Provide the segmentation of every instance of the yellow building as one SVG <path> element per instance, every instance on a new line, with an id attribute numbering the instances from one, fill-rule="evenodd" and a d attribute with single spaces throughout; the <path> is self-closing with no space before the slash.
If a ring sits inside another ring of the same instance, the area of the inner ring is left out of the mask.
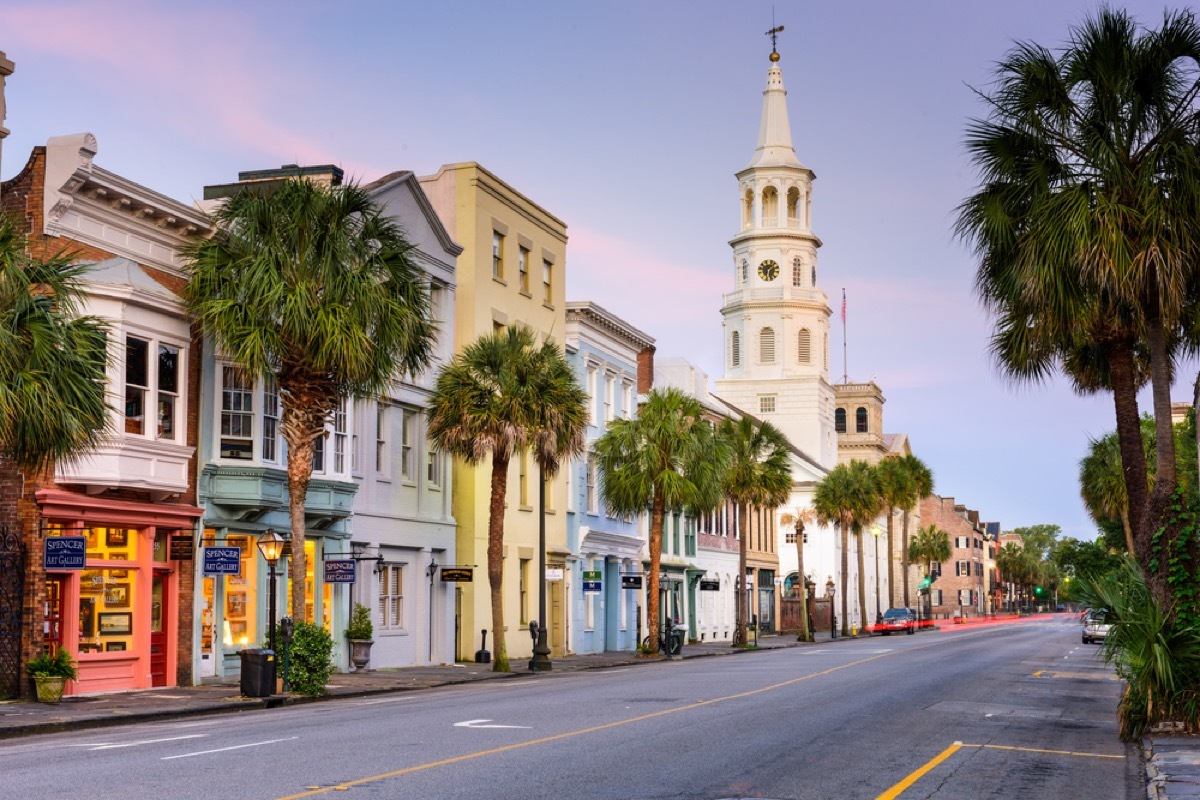
<path id="1" fill-rule="evenodd" d="M 454 240 L 463 247 L 456 270 L 455 352 L 459 352 L 479 337 L 518 322 L 561 344 L 565 335 L 565 286 L 566 224 L 475 162 L 444 165 L 435 175 L 420 178 L 421 185 Z M 538 617 L 538 472 L 528 453 L 515 455 L 510 466 L 506 507 L 503 587 L 507 653 L 512 661 L 532 656 L 529 622 Z M 490 590 L 486 572 L 491 460 L 472 468 L 457 460 L 454 469 L 457 564 L 474 567 L 474 581 L 459 583 L 456 594 L 458 623 L 457 659 L 469 659 L 480 646 L 481 631 L 488 630 L 488 650 L 492 649 Z M 554 657 L 565 654 L 567 580 L 566 469 L 546 485 L 546 583 L 549 641 Z"/>

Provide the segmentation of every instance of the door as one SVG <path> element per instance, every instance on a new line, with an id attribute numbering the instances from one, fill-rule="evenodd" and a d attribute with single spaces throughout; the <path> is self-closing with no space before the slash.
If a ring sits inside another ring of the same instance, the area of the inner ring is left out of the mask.
<path id="1" fill-rule="evenodd" d="M 150 650 L 151 686 L 158 687 L 169 685 L 167 678 L 167 663 L 168 641 L 166 621 L 169 617 L 168 600 L 169 594 L 166 590 L 170 571 L 155 569 L 153 578 L 151 604 L 151 625 Z"/>
<path id="2" fill-rule="evenodd" d="M 46 596 L 43 613 L 43 648 L 45 652 L 56 653 L 63 643 L 62 621 L 64 580 L 60 577 L 48 577 L 45 582 Z"/>
<path id="3" fill-rule="evenodd" d="M 549 581 L 549 600 L 550 606 L 548 613 L 551 619 L 550 639 L 551 657 L 562 657 L 566 655 L 565 629 L 566 623 L 563 600 L 564 592 L 564 581 Z"/>

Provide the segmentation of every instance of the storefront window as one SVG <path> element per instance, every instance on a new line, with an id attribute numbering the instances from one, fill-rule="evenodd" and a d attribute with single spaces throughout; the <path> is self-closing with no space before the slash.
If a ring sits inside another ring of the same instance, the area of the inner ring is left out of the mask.
<path id="1" fill-rule="evenodd" d="M 135 570 L 121 569 L 86 569 L 81 575 L 81 586 L 79 615 L 80 623 L 80 652 L 119 652 L 132 649 L 133 639 L 133 614 L 136 586 L 136 582 L 131 574 Z"/>
<path id="2" fill-rule="evenodd" d="M 253 601 L 257 575 L 256 550 L 252 536 L 230 534 L 219 540 L 216 531 L 207 528 L 203 545 L 237 547 L 241 553 L 240 571 L 238 575 L 202 578 L 201 636 L 201 652 L 211 656 L 213 652 L 214 636 L 218 636 L 226 648 L 258 647 L 258 628 L 254 614 Z"/>
<path id="3" fill-rule="evenodd" d="M 306 569 L 306 596 L 305 621 L 312 622 L 316 621 L 316 603 L 317 599 L 315 575 L 316 566 L 323 562 L 318 556 L 317 541 L 313 539 L 306 539 L 305 543 Z M 321 612 L 320 624 L 327 630 L 331 630 L 332 606 L 332 585 L 322 583 L 320 588 Z M 286 583 L 287 604 L 290 604 L 291 591 L 290 566 Z"/>

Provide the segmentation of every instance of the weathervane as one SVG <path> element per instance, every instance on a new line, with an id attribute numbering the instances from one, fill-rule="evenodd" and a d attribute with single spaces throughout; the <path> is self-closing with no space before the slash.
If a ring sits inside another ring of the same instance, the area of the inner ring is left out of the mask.
<path id="1" fill-rule="evenodd" d="M 784 30 L 784 25 L 779 25 L 766 32 L 766 35 L 770 36 L 772 41 L 772 52 L 769 59 L 773 62 L 777 62 L 780 57 L 776 49 L 776 36 Z M 774 17 L 772 13 L 772 21 L 774 24 Z"/>

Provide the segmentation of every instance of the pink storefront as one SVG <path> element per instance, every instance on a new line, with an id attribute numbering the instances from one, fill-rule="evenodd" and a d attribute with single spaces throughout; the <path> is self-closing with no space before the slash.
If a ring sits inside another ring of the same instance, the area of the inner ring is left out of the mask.
<path id="1" fill-rule="evenodd" d="M 190 636 L 191 561 L 171 560 L 171 536 L 193 537 L 202 510 L 194 506 L 110 500 L 57 490 L 45 490 L 37 493 L 45 535 L 85 536 L 87 543 L 86 569 L 46 573 L 45 635 L 78 656 L 79 680 L 67 683 L 69 695 L 176 685 L 180 636 Z M 179 598 L 188 598 L 182 625 Z"/>

